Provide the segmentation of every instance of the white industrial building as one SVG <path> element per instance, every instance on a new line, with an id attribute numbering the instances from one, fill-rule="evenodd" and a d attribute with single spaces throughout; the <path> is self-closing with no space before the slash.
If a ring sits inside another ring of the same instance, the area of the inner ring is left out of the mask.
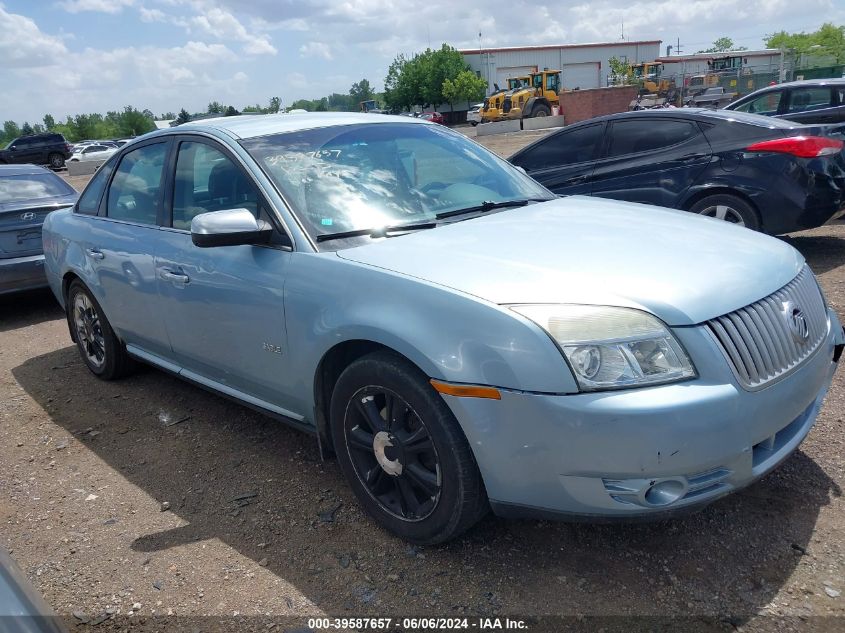
<path id="1" fill-rule="evenodd" d="M 660 54 L 660 40 L 643 41 L 624 41 L 607 43 L 486 48 L 460 51 L 472 69 L 488 83 L 488 93 L 494 91 L 494 84 L 506 87 L 508 77 L 521 76 L 537 70 L 553 69 L 562 71 L 562 87 L 568 89 L 586 89 L 606 86 L 609 72 L 609 59 L 616 57 L 631 64 L 654 61 Z"/>

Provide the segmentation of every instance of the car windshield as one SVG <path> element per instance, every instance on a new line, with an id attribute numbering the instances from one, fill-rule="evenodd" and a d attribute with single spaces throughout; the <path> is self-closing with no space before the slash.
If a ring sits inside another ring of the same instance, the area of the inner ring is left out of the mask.
<path id="1" fill-rule="evenodd" d="M 459 134 L 439 126 L 410 123 L 379 123 L 328 127 L 249 139 L 241 142 L 273 181 L 313 237 L 374 228 L 432 221 L 446 212 L 473 208 L 488 204 L 531 199 L 553 199 L 552 193 L 498 157 Z"/>
<path id="2" fill-rule="evenodd" d="M 4 203 L 53 197 L 64 196 L 74 193 L 73 189 L 60 178 L 52 174 L 28 174 L 20 175 L 0 176 L 0 204 Z"/>

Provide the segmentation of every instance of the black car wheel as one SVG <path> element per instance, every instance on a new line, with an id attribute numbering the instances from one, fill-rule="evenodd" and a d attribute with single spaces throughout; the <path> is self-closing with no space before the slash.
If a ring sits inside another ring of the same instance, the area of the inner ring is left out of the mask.
<path id="1" fill-rule="evenodd" d="M 545 117 L 550 115 L 550 111 L 549 107 L 544 104 L 537 104 L 533 109 L 531 114 L 531 118 L 541 117 Z"/>
<path id="2" fill-rule="evenodd" d="M 442 542 L 453 538 L 473 525 L 486 512 L 488 505 L 480 474 L 466 438 L 449 408 L 418 369 L 397 355 L 386 352 L 377 352 L 357 360 L 342 373 L 332 394 L 331 405 L 332 440 L 342 469 L 361 504 L 374 519 L 388 530 L 412 542 L 426 544 Z"/>
<path id="3" fill-rule="evenodd" d="M 51 153 L 48 157 L 48 161 L 50 166 L 55 169 L 58 169 L 64 166 L 65 162 L 64 156 L 58 153 Z"/>
<path id="4" fill-rule="evenodd" d="M 127 353 L 123 344 L 116 336 L 99 305 L 84 285 L 78 281 L 74 281 L 68 291 L 66 305 L 68 323 L 83 360 L 91 372 L 105 380 L 111 380 L 124 376 L 132 370 L 134 363 Z"/>
<path id="5" fill-rule="evenodd" d="M 700 199 L 689 210 L 690 212 L 716 218 L 754 230 L 760 230 L 760 221 L 756 211 L 750 204 L 741 198 L 728 194 L 716 194 Z"/>

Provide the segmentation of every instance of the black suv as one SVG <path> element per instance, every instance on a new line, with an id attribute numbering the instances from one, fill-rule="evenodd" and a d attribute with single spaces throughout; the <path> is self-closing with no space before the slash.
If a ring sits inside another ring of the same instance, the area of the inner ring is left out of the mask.
<path id="1" fill-rule="evenodd" d="M 45 133 L 19 137 L 7 145 L 4 149 L 0 150 L 0 164 L 20 164 L 29 163 L 42 165 L 46 164 L 55 169 L 63 167 L 66 161 L 72 154 L 72 149 L 62 134 L 54 133 Z"/>

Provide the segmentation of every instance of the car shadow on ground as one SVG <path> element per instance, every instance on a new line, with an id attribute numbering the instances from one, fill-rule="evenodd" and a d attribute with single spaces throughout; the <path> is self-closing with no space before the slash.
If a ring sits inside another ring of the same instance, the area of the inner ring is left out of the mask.
<path id="1" fill-rule="evenodd" d="M 781 236 L 781 239 L 795 248 L 804 256 L 814 273 L 819 275 L 845 264 L 845 239 L 836 236 L 826 235 L 814 235 L 795 234 L 788 236 Z"/>
<path id="2" fill-rule="evenodd" d="M 798 565 L 816 555 L 810 540 L 820 510 L 842 492 L 817 464 L 800 450 L 764 480 L 687 518 L 655 523 L 619 525 L 506 521 L 489 517 L 466 535 L 447 545 L 421 548 L 410 546 L 375 526 L 360 510 L 334 462 L 320 462 L 314 438 L 156 370 L 147 370 L 115 383 L 100 382 L 88 372 L 71 346 L 26 361 L 11 373 L 60 428 L 66 429 L 118 473 L 160 502 L 166 501 L 187 526 L 136 538 L 130 551 L 113 555 L 141 557 L 187 543 L 216 537 L 286 580 L 326 613 L 339 616 L 385 614 L 447 615 L 508 614 L 527 616 L 591 614 L 697 615 L 743 622 L 769 603 Z M 74 406 L 58 405 L 72 392 Z"/>
<path id="3" fill-rule="evenodd" d="M 0 333 L 23 327 L 33 326 L 43 322 L 63 317 L 62 309 L 49 289 L 41 289 L 0 296 Z"/>

